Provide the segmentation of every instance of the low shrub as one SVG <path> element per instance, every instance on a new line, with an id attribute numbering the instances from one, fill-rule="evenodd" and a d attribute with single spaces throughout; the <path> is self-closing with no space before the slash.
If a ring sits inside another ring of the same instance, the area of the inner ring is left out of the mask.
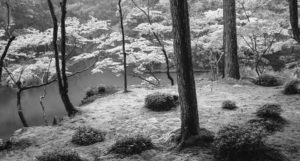
<path id="1" fill-rule="evenodd" d="M 284 89 L 283 93 L 284 91 L 284 94 L 289 95 L 296 94 L 300 94 L 300 80 L 293 80 L 289 82 L 285 85 Z"/>
<path id="2" fill-rule="evenodd" d="M 77 152 L 71 150 L 63 149 L 55 149 L 57 150 L 43 152 L 43 154 L 39 156 L 36 157 L 36 160 L 39 161 L 84 161 L 79 155 Z"/>
<path id="3" fill-rule="evenodd" d="M 13 150 L 24 149 L 32 145 L 32 142 L 28 139 L 17 139 L 13 137 L 8 140 L 4 140 L 0 139 L 0 151 L 5 150 Z"/>
<path id="4" fill-rule="evenodd" d="M 269 147 L 265 144 L 264 140 L 267 135 L 266 134 L 264 129 L 258 126 L 248 125 L 241 126 L 233 125 L 229 125 L 224 127 L 218 132 L 213 144 L 214 146 L 214 155 L 217 160 L 224 161 L 281 161 L 287 159 L 277 150 Z"/>
<path id="5" fill-rule="evenodd" d="M 143 153 L 141 152 L 155 148 L 150 138 L 147 138 L 143 136 L 138 135 L 138 136 L 131 137 L 127 137 L 119 140 L 114 144 L 110 150 L 111 153 L 118 154 L 126 156 Z"/>
<path id="6" fill-rule="evenodd" d="M 262 74 L 264 75 L 261 75 L 256 79 L 255 84 L 262 86 L 270 87 L 274 86 L 278 86 L 282 85 L 282 81 L 277 77 L 272 75 L 266 74 Z"/>
<path id="7" fill-rule="evenodd" d="M 261 107 L 256 111 L 256 115 L 261 118 L 272 118 L 274 119 L 282 117 L 280 116 L 283 111 L 281 107 L 281 105 L 277 104 L 269 103 L 267 104 L 266 104 Z"/>
<path id="8" fill-rule="evenodd" d="M 238 108 L 235 102 L 233 101 L 227 100 L 222 103 L 222 108 L 224 109 L 233 110 Z"/>
<path id="9" fill-rule="evenodd" d="M 156 93 L 151 94 L 146 96 L 145 100 L 145 104 L 144 107 L 154 111 L 167 111 L 171 110 L 171 109 L 176 107 L 178 103 L 178 97 L 177 95 L 173 95 L 169 94 L 156 92 Z"/>
<path id="10" fill-rule="evenodd" d="M 283 119 L 282 118 L 280 119 L 265 119 L 260 118 L 256 119 L 253 119 L 248 121 L 247 124 L 249 124 L 253 126 L 259 126 L 265 129 L 265 131 L 269 134 L 273 134 L 278 131 L 282 131 L 287 122 Z"/>
<path id="11" fill-rule="evenodd" d="M 79 127 L 77 129 L 72 137 L 72 138 L 71 142 L 75 144 L 85 146 L 93 144 L 104 141 L 105 137 L 105 136 L 104 132 L 100 131 L 90 127 Z"/>
<path id="12" fill-rule="evenodd" d="M 81 102 L 80 106 L 81 105 L 82 105 L 90 103 L 97 99 L 101 97 L 103 97 L 110 94 L 116 93 L 119 90 L 115 87 L 113 86 L 109 86 L 101 85 L 97 87 L 93 87 L 89 89 L 86 91 L 86 95 Z"/>
<path id="13" fill-rule="evenodd" d="M 106 91 L 106 89 L 107 87 L 103 85 L 101 85 L 97 87 L 93 87 L 87 90 L 86 93 L 86 98 L 89 97 L 96 95 L 105 93 Z"/>

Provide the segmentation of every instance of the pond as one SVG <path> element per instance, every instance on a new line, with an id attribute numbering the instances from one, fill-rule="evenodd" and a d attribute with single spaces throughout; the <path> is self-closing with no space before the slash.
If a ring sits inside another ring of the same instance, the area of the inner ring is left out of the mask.
<path id="1" fill-rule="evenodd" d="M 93 74 L 93 75 L 89 72 L 85 72 L 73 77 L 69 79 L 69 95 L 72 102 L 75 106 L 78 106 L 85 95 L 85 91 L 90 87 L 99 85 L 100 84 L 111 85 L 121 87 L 123 86 L 123 76 L 118 77 L 113 73 L 109 72 L 105 72 L 100 74 Z M 22 125 L 18 116 L 16 106 L 16 90 L 6 87 L 0 87 L 0 138 L 8 139 L 14 131 L 22 127 Z M 23 92 L 22 99 L 22 103 L 24 111 L 25 116 L 30 126 L 37 126 L 43 124 L 42 113 L 42 109 L 39 103 L 39 99 L 42 94 L 43 96 L 43 88 L 37 88 L 39 89 L 34 89 Z M 65 110 L 58 92 L 57 83 L 53 83 L 47 87 L 47 94 L 44 100 L 44 104 L 46 108 L 47 117 L 51 122 L 53 118 L 55 116 L 61 117 L 66 115 Z M 135 78 L 128 76 L 128 85 L 140 84 L 142 80 Z M 157 74 L 157 76 L 162 80 L 162 84 L 167 84 L 169 83 L 165 73 Z M 174 73 L 173 77 L 176 81 L 176 76 Z"/>

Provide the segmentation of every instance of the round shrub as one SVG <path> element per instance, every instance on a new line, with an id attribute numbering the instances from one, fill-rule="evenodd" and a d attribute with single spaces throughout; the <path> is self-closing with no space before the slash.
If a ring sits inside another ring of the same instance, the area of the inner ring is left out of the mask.
<path id="1" fill-rule="evenodd" d="M 95 95 L 102 94 L 106 92 L 106 87 L 102 85 L 101 85 L 97 87 L 93 87 L 87 90 L 86 93 L 86 98 L 89 97 L 91 97 Z"/>
<path id="2" fill-rule="evenodd" d="M 257 119 L 253 119 L 248 121 L 247 124 L 248 124 L 252 126 L 258 126 L 264 128 L 267 133 L 269 134 L 273 134 L 278 131 L 282 131 L 286 122 L 284 119 L 264 119 L 261 118 Z"/>
<path id="3" fill-rule="evenodd" d="M 260 152 L 263 147 L 264 143 L 263 139 L 266 137 L 265 133 L 263 129 L 258 127 L 250 126 L 245 126 L 229 125 L 220 129 L 216 136 L 213 144 L 214 148 L 214 154 L 217 159 L 223 161 L 257 161 L 255 160 L 258 156 L 253 154 L 257 154 L 257 152 Z M 260 160 L 262 159 L 257 159 Z"/>
<path id="4" fill-rule="evenodd" d="M 72 138 L 71 142 L 75 144 L 85 146 L 93 144 L 104 141 L 105 137 L 105 136 L 104 132 L 100 131 L 90 127 L 79 127 L 76 131 L 72 137 Z"/>
<path id="5" fill-rule="evenodd" d="M 149 150 L 154 148 L 154 146 L 150 138 L 146 138 L 142 136 L 138 135 L 140 136 L 128 137 L 124 138 L 119 140 L 114 144 L 110 150 L 110 152 L 117 154 L 128 156 L 129 155 L 139 154 L 143 152 L 144 151 Z"/>
<path id="6" fill-rule="evenodd" d="M 282 117 L 280 115 L 283 111 L 281 107 L 282 106 L 278 104 L 274 104 L 271 103 L 267 104 L 266 104 L 261 107 L 256 111 L 256 115 L 261 118 L 278 118 Z"/>
<path id="7" fill-rule="evenodd" d="M 289 82 L 285 85 L 284 90 L 283 92 L 285 92 L 283 93 L 289 95 L 294 94 L 300 94 L 300 80 L 293 80 Z"/>
<path id="8" fill-rule="evenodd" d="M 233 101 L 227 100 L 222 103 L 222 108 L 224 109 L 233 110 L 237 108 L 238 108 L 235 102 Z"/>
<path id="9" fill-rule="evenodd" d="M 81 159 L 77 152 L 71 150 L 61 149 L 56 149 L 56 150 L 44 152 L 43 153 L 42 155 L 36 157 L 36 160 L 39 161 L 83 161 L 85 160 Z"/>
<path id="10" fill-rule="evenodd" d="M 145 105 L 144 107 L 154 111 L 168 111 L 172 109 L 173 108 L 175 108 L 178 103 L 178 96 L 169 94 L 161 93 L 157 92 L 146 96 L 145 101 Z"/>
<path id="11" fill-rule="evenodd" d="M 266 74 L 262 74 L 264 75 L 261 75 L 256 79 L 255 84 L 262 86 L 264 86 L 269 87 L 282 85 L 282 81 L 277 77 L 272 75 Z"/>

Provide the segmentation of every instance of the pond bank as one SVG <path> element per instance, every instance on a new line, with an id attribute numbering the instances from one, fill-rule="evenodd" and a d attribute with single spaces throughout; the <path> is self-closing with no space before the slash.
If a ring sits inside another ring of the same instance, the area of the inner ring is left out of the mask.
<path id="1" fill-rule="evenodd" d="M 146 151 L 140 155 L 136 155 L 124 158 L 119 158 L 113 155 L 104 155 L 116 139 L 127 135 L 142 134 L 149 136 L 155 144 L 164 147 L 164 143 L 168 138 L 170 133 L 180 127 L 180 112 L 179 108 L 172 111 L 159 113 L 149 111 L 143 108 L 145 95 L 159 91 L 173 94 L 177 94 L 177 87 L 166 86 L 158 89 L 138 88 L 131 88 L 131 93 L 125 93 L 119 92 L 97 100 L 92 103 L 79 108 L 83 113 L 71 119 L 66 118 L 59 126 L 33 127 L 21 130 L 15 133 L 15 137 L 19 139 L 29 139 L 33 144 L 25 149 L 14 150 L 9 152 L 0 152 L 0 160 L 7 161 L 23 161 L 32 160 L 35 156 L 40 155 L 43 151 L 55 148 L 70 148 L 75 150 L 84 158 L 90 161 L 93 161 L 95 157 L 99 157 L 103 160 L 145 161 L 152 160 L 184 160 L 186 159 L 194 161 L 199 160 L 212 161 L 213 159 L 210 151 L 197 148 L 193 148 L 179 153 L 171 152 L 163 149 Z M 254 112 L 263 104 L 272 102 L 281 104 L 284 111 L 282 116 L 289 121 L 289 125 L 281 132 L 269 137 L 267 142 L 273 146 L 281 150 L 293 161 L 300 161 L 300 95 L 288 96 L 282 94 L 282 87 L 267 88 L 254 85 L 248 82 L 238 81 L 220 81 L 213 84 L 205 79 L 197 77 L 196 81 L 200 126 L 216 133 L 223 126 L 230 123 L 243 123 L 255 117 Z M 75 130 L 78 126 L 90 126 L 107 132 L 106 141 L 88 146 L 76 146 L 70 142 L 72 136 Z M 227 111 L 220 108 L 223 101 L 228 99 L 236 102 L 239 108 L 235 111 Z"/>

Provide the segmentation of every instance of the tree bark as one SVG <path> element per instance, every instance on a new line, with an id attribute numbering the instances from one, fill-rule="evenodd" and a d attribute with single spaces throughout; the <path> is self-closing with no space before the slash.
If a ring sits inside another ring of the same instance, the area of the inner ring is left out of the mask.
<path id="1" fill-rule="evenodd" d="M 58 23 L 57 18 L 55 14 L 54 8 L 52 3 L 51 0 L 48 0 L 48 4 L 50 11 L 53 23 L 53 45 L 55 56 L 55 62 L 57 79 L 59 90 L 60 95 L 63 103 L 68 114 L 68 116 L 74 116 L 78 111 L 73 105 L 70 100 L 68 94 L 68 81 L 66 73 L 66 49 L 65 51 L 66 37 L 65 23 L 66 13 L 66 6 L 67 0 L 63 0 L 61 3 L 60 2 L 62 15 L 61 18 L 61 64 L 60 63 L 58 48 L 57 44 L 58 34 Z M 60 65 L 61 66 L 61 70 L 60 67 Z"/>
<path id="2" fill-rule="evenodd" d="M 122 8 L 121 4 L 122 0 L 119 0 L 118 4 L 119 8 L 120 20 L 122 36 L 122 45 L 123 57 L 124 73 L 124 92 L 128 92 L 127 85 L 127 58 L 125 44 L 125 37 L 123 19 L 123 15 Z"/>
<path id="3" fill-rule="evenodd" d="M 186 0 L 170 0 L 173 25 L 174 47 L 174 52 L 176 57 L 177 65 L 178 84 L 179 98 L 181 109 L 181 137 L 179 145 L 178 144 L 179 148 L 183 147 L 186 143 L 191 137 L 199 135 L 199 129 L 200 131 L 196 93 L 194 76 L 193 69 L 192 60 L 191 43 L 190 30 L 188 8 L 188 4 Z"/>
<path id="4" fill-rule="evenodd" d="M 225 62 L 225 78 L 231 77 L 230 78 L 240 79 L 239 65 L 238 61 L 237 50 L 238 48 L 237 43 L 236 22 L 235 0 L 223 0 L 223 7 L 224 27 L 224 42 Z"/>
<path id="5" fill-rule="evenodd" d="M 18 114 L 22 123 L 24 127 L 29 127 L 29 126 L 23 113 L 23 111 L 21 103 L 21 98 L 22 90 L 20 89 L 18 89 L 17 94 L 17 108 Z"/>
<path id="6" fill-rule="evenodd" d="M 299 23 L 298 16 L 298 5 L 297 0 L 289 0 L 289 7 L 290 17 L 290 21 L 292 29 L 294 39 L 300 44 L 300 33 L 298 23 Z"/>
<path id="7" fill-rule="evenodd" d="M 6 46 L 1 56 L 0 61 L 0 84 L 2 81 L 2 76 L 4 64 L 5 57 L 6 57 L 10 46 L 12 42 L 13 41 L 14 41 L 16 37 L 15 36 L 11 36 L 13 37 L 10 37 Z"/>

